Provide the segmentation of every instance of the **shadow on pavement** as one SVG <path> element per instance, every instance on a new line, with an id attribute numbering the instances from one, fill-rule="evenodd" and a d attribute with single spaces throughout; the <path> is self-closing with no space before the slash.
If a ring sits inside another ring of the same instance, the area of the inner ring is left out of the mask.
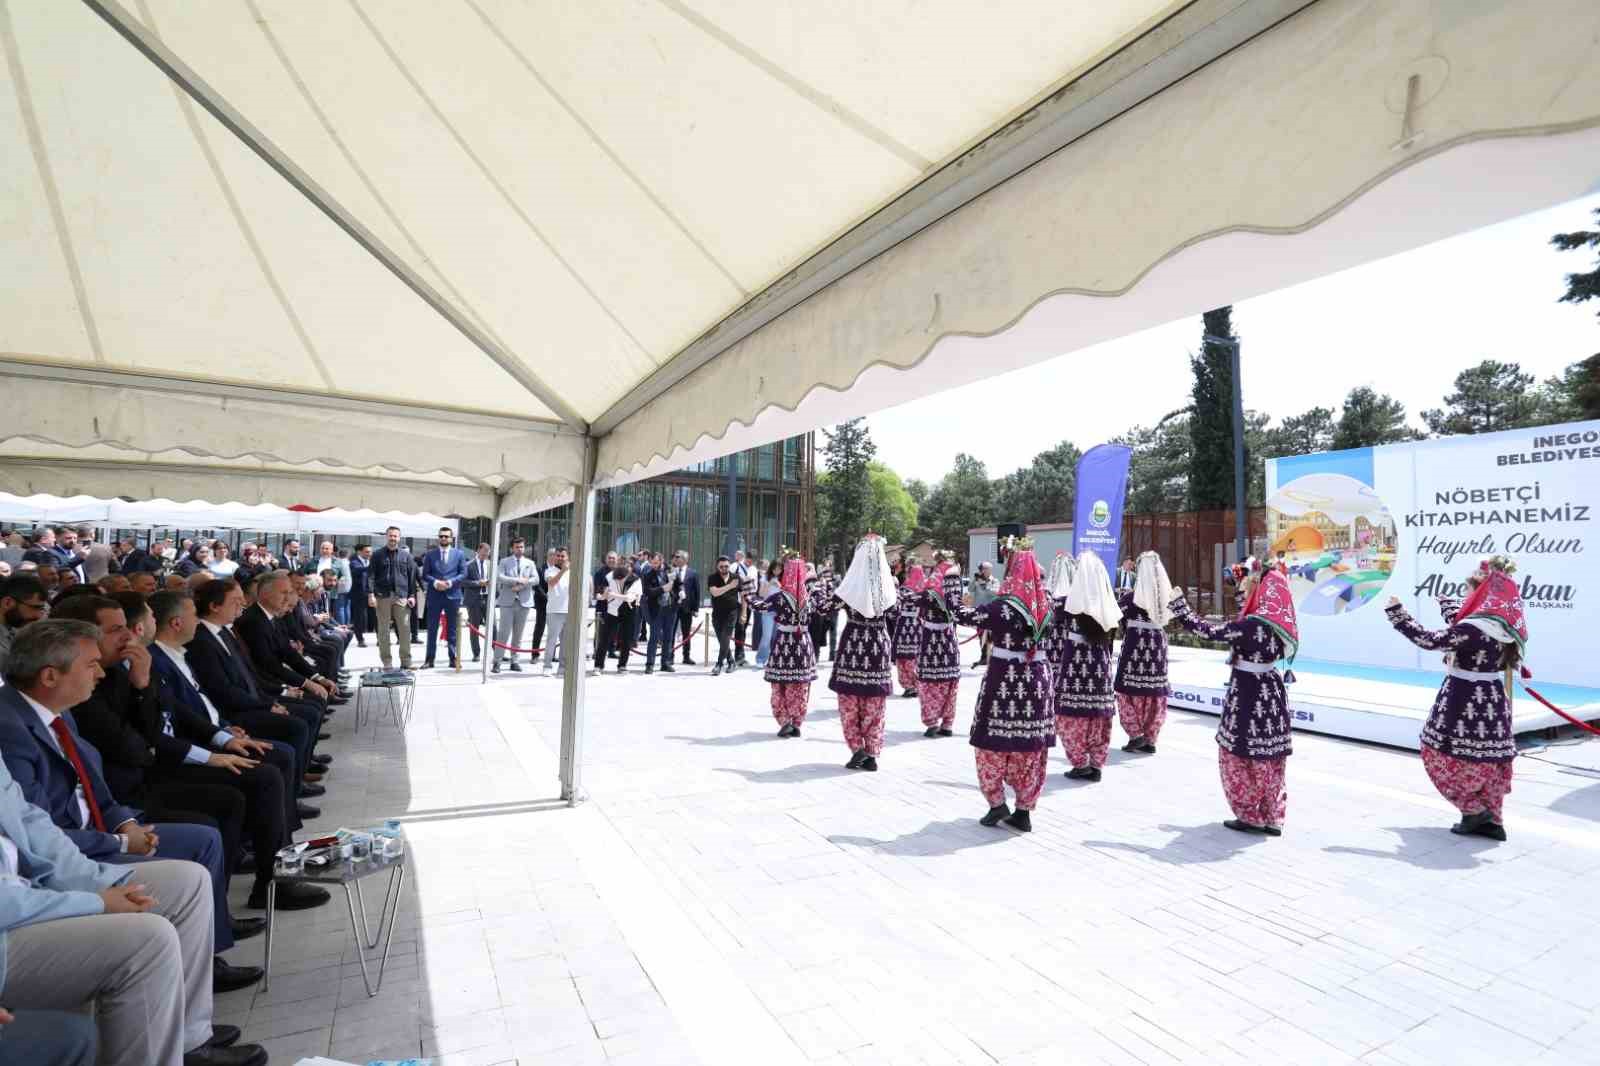
<path id="1" fill-rule="evenodd" d="M 1325 853 L 1358 855 L 1402 862 L 1420 868 L 1438 870 L 1472 869 L 1482 865 L 1477 855 L 1495 847 L 1497 842 L 1480 837 L 1463 837 L 1452 834 L 1446 825 L 1418 827 L 1384 827 L 1386 831 L 1396 834 L 1400 839 L 1398 850 L 1390 851 L 1335 845 L 1324 848 Z"/>
<path id="2" fill-rule="evenodd" d="M 858 772 L 846 769 L 842 765 L 830 763 L 824 764 L 811 763 L 797 765 L 769 771 L 755 771 L 738 768 L 724 767 L 715 768 L 717 772 L 737 774 L 752 783 L 788 783 L 852 775 Z"/>
<path id="3" fill-rule="evenodd" d="M 1160 830 L 1178 834 L 1159 848 L 1117 841 L 1085 840 L 1083 846 L 1106 851 L 1121 851 L 1144 855 L 1161 862 L 1182 865 L 1225 861 L 1240 851 L 1268 843 L 1271 838 L 1229 830 L 1218 821 L 1191 826 L 1159 825 Z"/>
<path id="4" fill-rule="evenodd" d="M 923 856 L 946 855 L 969 849 L 1002 843 L 1022 835 L 1002 826 L 992 827 L 980 826 L 975 816 L 956 820 L 930 823 L 920 830 L 887 840 L 845 835 L 830 835 L 827 840 L 837 845 L 875 848 L 889 854 L 900 856 Z"/>

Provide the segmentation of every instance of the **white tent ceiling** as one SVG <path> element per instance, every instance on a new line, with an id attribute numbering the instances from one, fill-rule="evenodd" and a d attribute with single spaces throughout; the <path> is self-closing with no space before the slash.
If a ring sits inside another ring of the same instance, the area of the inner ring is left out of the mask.
<path id="1" fill-rule="evenodd" d="M 582 4 L 488 0 L 214 0 L 0 0 L 0 292 L 0 482 L 15 490 L 92 490 L 126 477 L 160 495 L 195 496 L 194 478 L 216 479 L 218 496 L 257 502 L 321 487 L 307 502 L 509 514 L 549 504 L 585 477 L 586 433 L 599 438 L 599 479 L 626 480 L 971 380 L 1586 192 L 1600 175 L 1600 7 L 1587 0 L 1547 0 L 1536 20 L 1517 2 L 1334 0 L 1017 0 L 1002 7 L 896 0 L 818 5 L 746 0 L 595 0 Z"/>

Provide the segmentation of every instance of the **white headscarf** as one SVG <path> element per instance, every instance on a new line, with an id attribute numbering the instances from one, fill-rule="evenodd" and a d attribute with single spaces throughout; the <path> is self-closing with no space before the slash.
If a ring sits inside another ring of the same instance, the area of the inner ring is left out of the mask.
<path id="1" fill-rule="evenodd" d="M 837 597 L 865 618 L 880 618 L 897 600 L 897 588 L 886 558 L 883 538 L 872 533 L 858 544 L 851 563 L 836 591 Z"/>
<path id="2" fill-rule="evenodd" d="M 1108 633 L 1120 626 L 1122 616 L 1105 565 L 1095 553 L 1086 549 L 1078 556 L 1076 570 L 1067 598 L 1065 608 L 1069 614 L 1082 614 L 1091 617 Z"/>
<path id="3" fill-rule="evenodd" d="M 1135 606 L 1144 610 L 1154 624 L 1165 627 L 1172 618 L 1169 604 L 1173 597 L 1173 588 L 1162 561 L 1155 551 L 1146 551 L 1139 556 L 1136 564 L 1137 572 L 1133 598 Z"/>
<path id="4" fill-rule="evenodd" d="M 1052 598 L 1059 599 L 1068 595 L 1077 566 L 1072 556 L 1065 552 L 1058 552 L 1053 561 L 1047 582 L 1047 587 Z"/>

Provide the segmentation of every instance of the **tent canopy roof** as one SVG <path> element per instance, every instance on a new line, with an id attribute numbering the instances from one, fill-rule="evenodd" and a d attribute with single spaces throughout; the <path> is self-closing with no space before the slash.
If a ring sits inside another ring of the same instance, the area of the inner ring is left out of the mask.
<path id="1" fill-rule="evenodd" d="M 402 504 L 408 492 L 521 509 L 552 502 L 596 468 L 602 481 L 632 479 L 1046 358 L 1193 311 L 1396 251 L 1584 191 L 1600 113 L 1599 9 L 1587 0 L 1554 0 L 1538 21 L 1509 5 L 1394 5 L 1366 0 L 1020 0 L 998 7 L 891 0 L 818 9 L 788 0 L 602 0 L 570 6 L 467 0 L 446 11 L 428 0 L 309 5 L 292 0 L 13 0 L 0 8 L 0 190 L 11 209 L 0 233 L 0 377 L 0 469 L 58 470 L 66 463 L 247 478 L 265 493 L 317 478 L 342 502 Z M 1500 157 L 1466 151 L 1490 137 L 1512 146 Z"/>
<path id="2" fill-rule="evenodd" d="M 201 500 L 177 501 L 163 498 L 133 501 L 103 499 L 82 495 L 64 498 L 45 494 L 20 496 L 0 491 L 0 521 L 41 524 L 105 524 L 118 528 L 173 528 L 206 530 L 229 529 L 279 533 L 345 535 L 380 534 L 392 525 L 399 527 L 404 537 L 430 537 L 443 527 L 457 529 L 457 521 L 436 514 L 389 512 L 335 508 L 316 511 L 292 509 L 268 504 L 246 504 L 235 501 L 217 503 Z"/>

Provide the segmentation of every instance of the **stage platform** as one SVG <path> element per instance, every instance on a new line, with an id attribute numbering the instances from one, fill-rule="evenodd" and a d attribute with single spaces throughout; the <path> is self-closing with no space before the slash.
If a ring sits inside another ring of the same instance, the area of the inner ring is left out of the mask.
<path id="1" fill-rule="evenodd" d="M 1366 667 L 1301 659 L 1294 664 L 1296 683 L 1287 687 L 1296 729 L 1414 750 L 1419 749 L 1419 733 L 1443 675 L 1443 669 L 1432 671 Z M 1230 671 L 1223 652 L 1173 646 L 1169 659 L 1170 706 L 1219 715 Z M 1544 683 L 1532 682 L 1547 699 L 1582 720 L 1600 719 L 1600 689 Z M 1514 726 L 1519 735 L 1568 724 L 1531 698 L 1518 686 L 1514 701 Z"/>

